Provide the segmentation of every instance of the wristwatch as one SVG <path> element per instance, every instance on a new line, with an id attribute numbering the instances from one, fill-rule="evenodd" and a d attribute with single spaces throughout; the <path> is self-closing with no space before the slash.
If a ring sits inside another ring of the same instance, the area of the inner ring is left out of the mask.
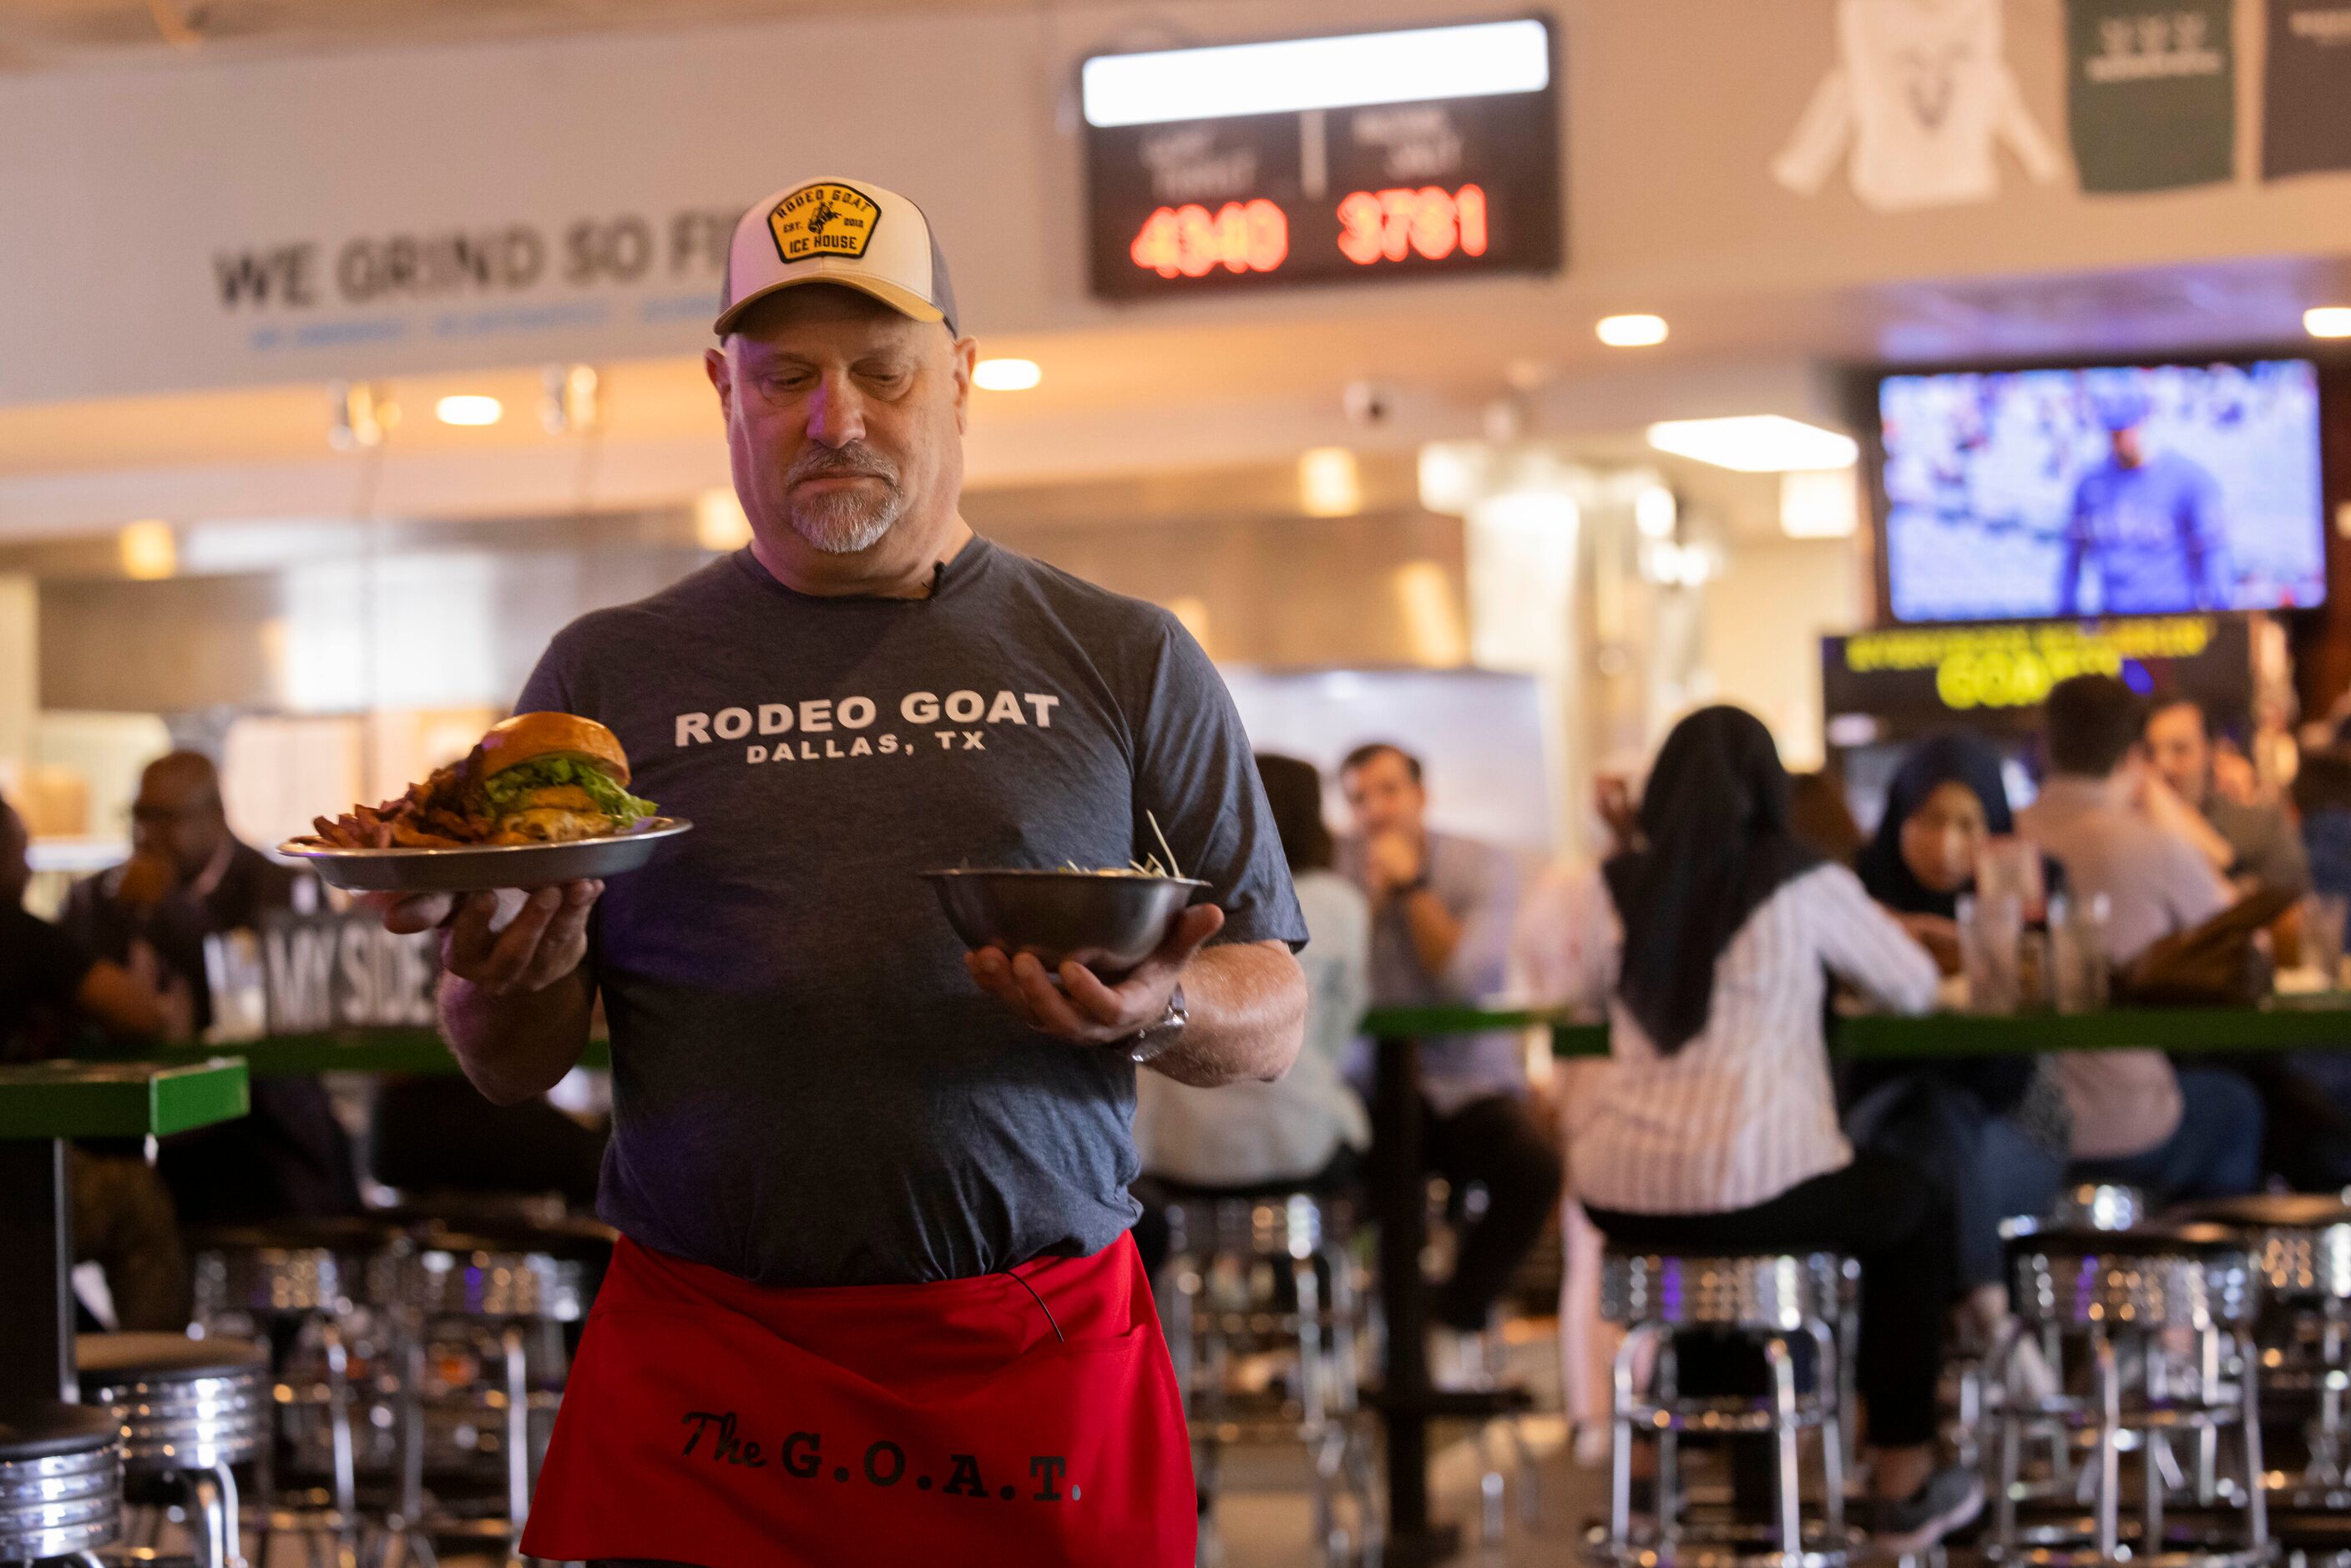
<path id="1" fill-rule="evenodd" d="M 1130 1060 L 1136 1064 L 1147 1063 L 1173 1048 L 1180 1040 L 1189 1018 L 1183 988 L 1180 983 L 1174 988 L 1165 1011 L 1158 1020 L 1130 1037 L 1125 1042 Z"/>

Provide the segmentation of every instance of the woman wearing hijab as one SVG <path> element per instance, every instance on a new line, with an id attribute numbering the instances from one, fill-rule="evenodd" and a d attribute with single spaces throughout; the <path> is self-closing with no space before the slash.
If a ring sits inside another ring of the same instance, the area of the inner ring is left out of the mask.
<path id="1" fill-rule="evenodd" d="M 1573 934 L 1576 992 L 1608 1003 L 1612 1058 L 1583 1106 L 1570 1108 L 1572 1183 L 1594 1222 L 1616 1245 L 1687 1252 L 1834 1249 L 1859 1259 L 1865 1274 L 1856 1374 L 1867 1404 L 1878 1543 L 1890 1552 L 1915 1553 L 1973 1518 L 1982 1503 L 1981 1482 L 1963 1467 L 1936 1465 L 1936 1386 L 1954 1260 L 1949 1211 L 1930 1183 L 1900 1159 L 1851 1146 L 1839 1127 L 1822 1030 L 1827 971 L 1895 1009 L 1923 1012 L 1935 998 L 1937 966 L 1845 869 L 1804 848 L 1789 829 L 1789 782 L 1766 728 L 1744 710 L 1717 706 L 1677 724 L 1658 755 L 1637 813 L 1637 839 L 1599 869 L 1606 896 L 1583 899 L 1587 928 Z"/>
<path id="2" fill-rule="evenodd" d="M 1958 1234 L 1959 1277 L 1987 1332 L 2008 1312 L 1999 1222 L 2015 1214 L 2045 1214 L 2064 1184 L 2069 1124 L 2064 1092 L 2042 1058 L 2027 1056 L 1864 1061 L 1855 1070 L 1845 1130 L 1860 1146 L 1900 1154 L 1927 1173 L 1949 1198 Z M 1976 858 L 1988 841 L 2015 832 L 1997 750 L 1971 735 L 1942 735 L 1922 743 L 1906 758 L 1888 788 L 1876 835 L 1854 862 L 1864 887 L 1928 948 L 1947 975 L 1959 972 L 1959 898 L 1974 887 Z M 2055 883 L 2053 863 L 2043 873 Z"/>

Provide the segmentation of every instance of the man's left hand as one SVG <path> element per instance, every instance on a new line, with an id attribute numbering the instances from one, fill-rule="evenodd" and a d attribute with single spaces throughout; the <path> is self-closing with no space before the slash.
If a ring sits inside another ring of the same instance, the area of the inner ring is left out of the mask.
<path id="1" fill-rule="evenodd" d="M 1009 956 L 996 946 L 967 953 L 967 967 L 980 988 L 999 998 L 1033 1030 L 1073 1043 L 1115 1046 L 1162 1020 L 1185 965 L 1224 925 L 1223 912 L 1213 904 L 1200 904 L 1184 911 L 1159 948 L 1119 984 L 1111 985 L 1074 960 L 1060 966 L 1059 979 L 1030 954 Z"/>

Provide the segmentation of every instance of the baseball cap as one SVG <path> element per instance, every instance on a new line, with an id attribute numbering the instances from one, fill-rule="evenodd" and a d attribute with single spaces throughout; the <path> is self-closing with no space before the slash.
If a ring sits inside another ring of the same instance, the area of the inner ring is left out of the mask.
<path id="1" fill-rule="evenodd" d="M 787 185 L 752 206 L 737 222 L 731 240 L 720 310 L 712 329 L 722 338 L 735 329 L 746 310 L 758 300 L 795 285 L 829 283 L 858 289 L 919 321 L 942 321 L 954 333 L 957 312 L 946 263 L 924 214 L 911 199 L 863 181 L 820 179 Z"/>

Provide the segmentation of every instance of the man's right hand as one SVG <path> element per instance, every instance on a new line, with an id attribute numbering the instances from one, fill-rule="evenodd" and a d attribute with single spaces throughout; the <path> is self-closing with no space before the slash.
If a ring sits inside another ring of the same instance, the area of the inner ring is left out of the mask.
<path id="1" fill-rule="evenodd" d="M 494 927 L 501 903 L 496 893 L 362 895 L 360 903 L 380 914 L 388 930 L 405 934 L 442 927 L 444 970 L 491 996 L 536 993 L 573 973 L 586 956 L 588 918 L 604 885 L 601 881 L 577 881 L 532 892 L 508 924 Z"/>

